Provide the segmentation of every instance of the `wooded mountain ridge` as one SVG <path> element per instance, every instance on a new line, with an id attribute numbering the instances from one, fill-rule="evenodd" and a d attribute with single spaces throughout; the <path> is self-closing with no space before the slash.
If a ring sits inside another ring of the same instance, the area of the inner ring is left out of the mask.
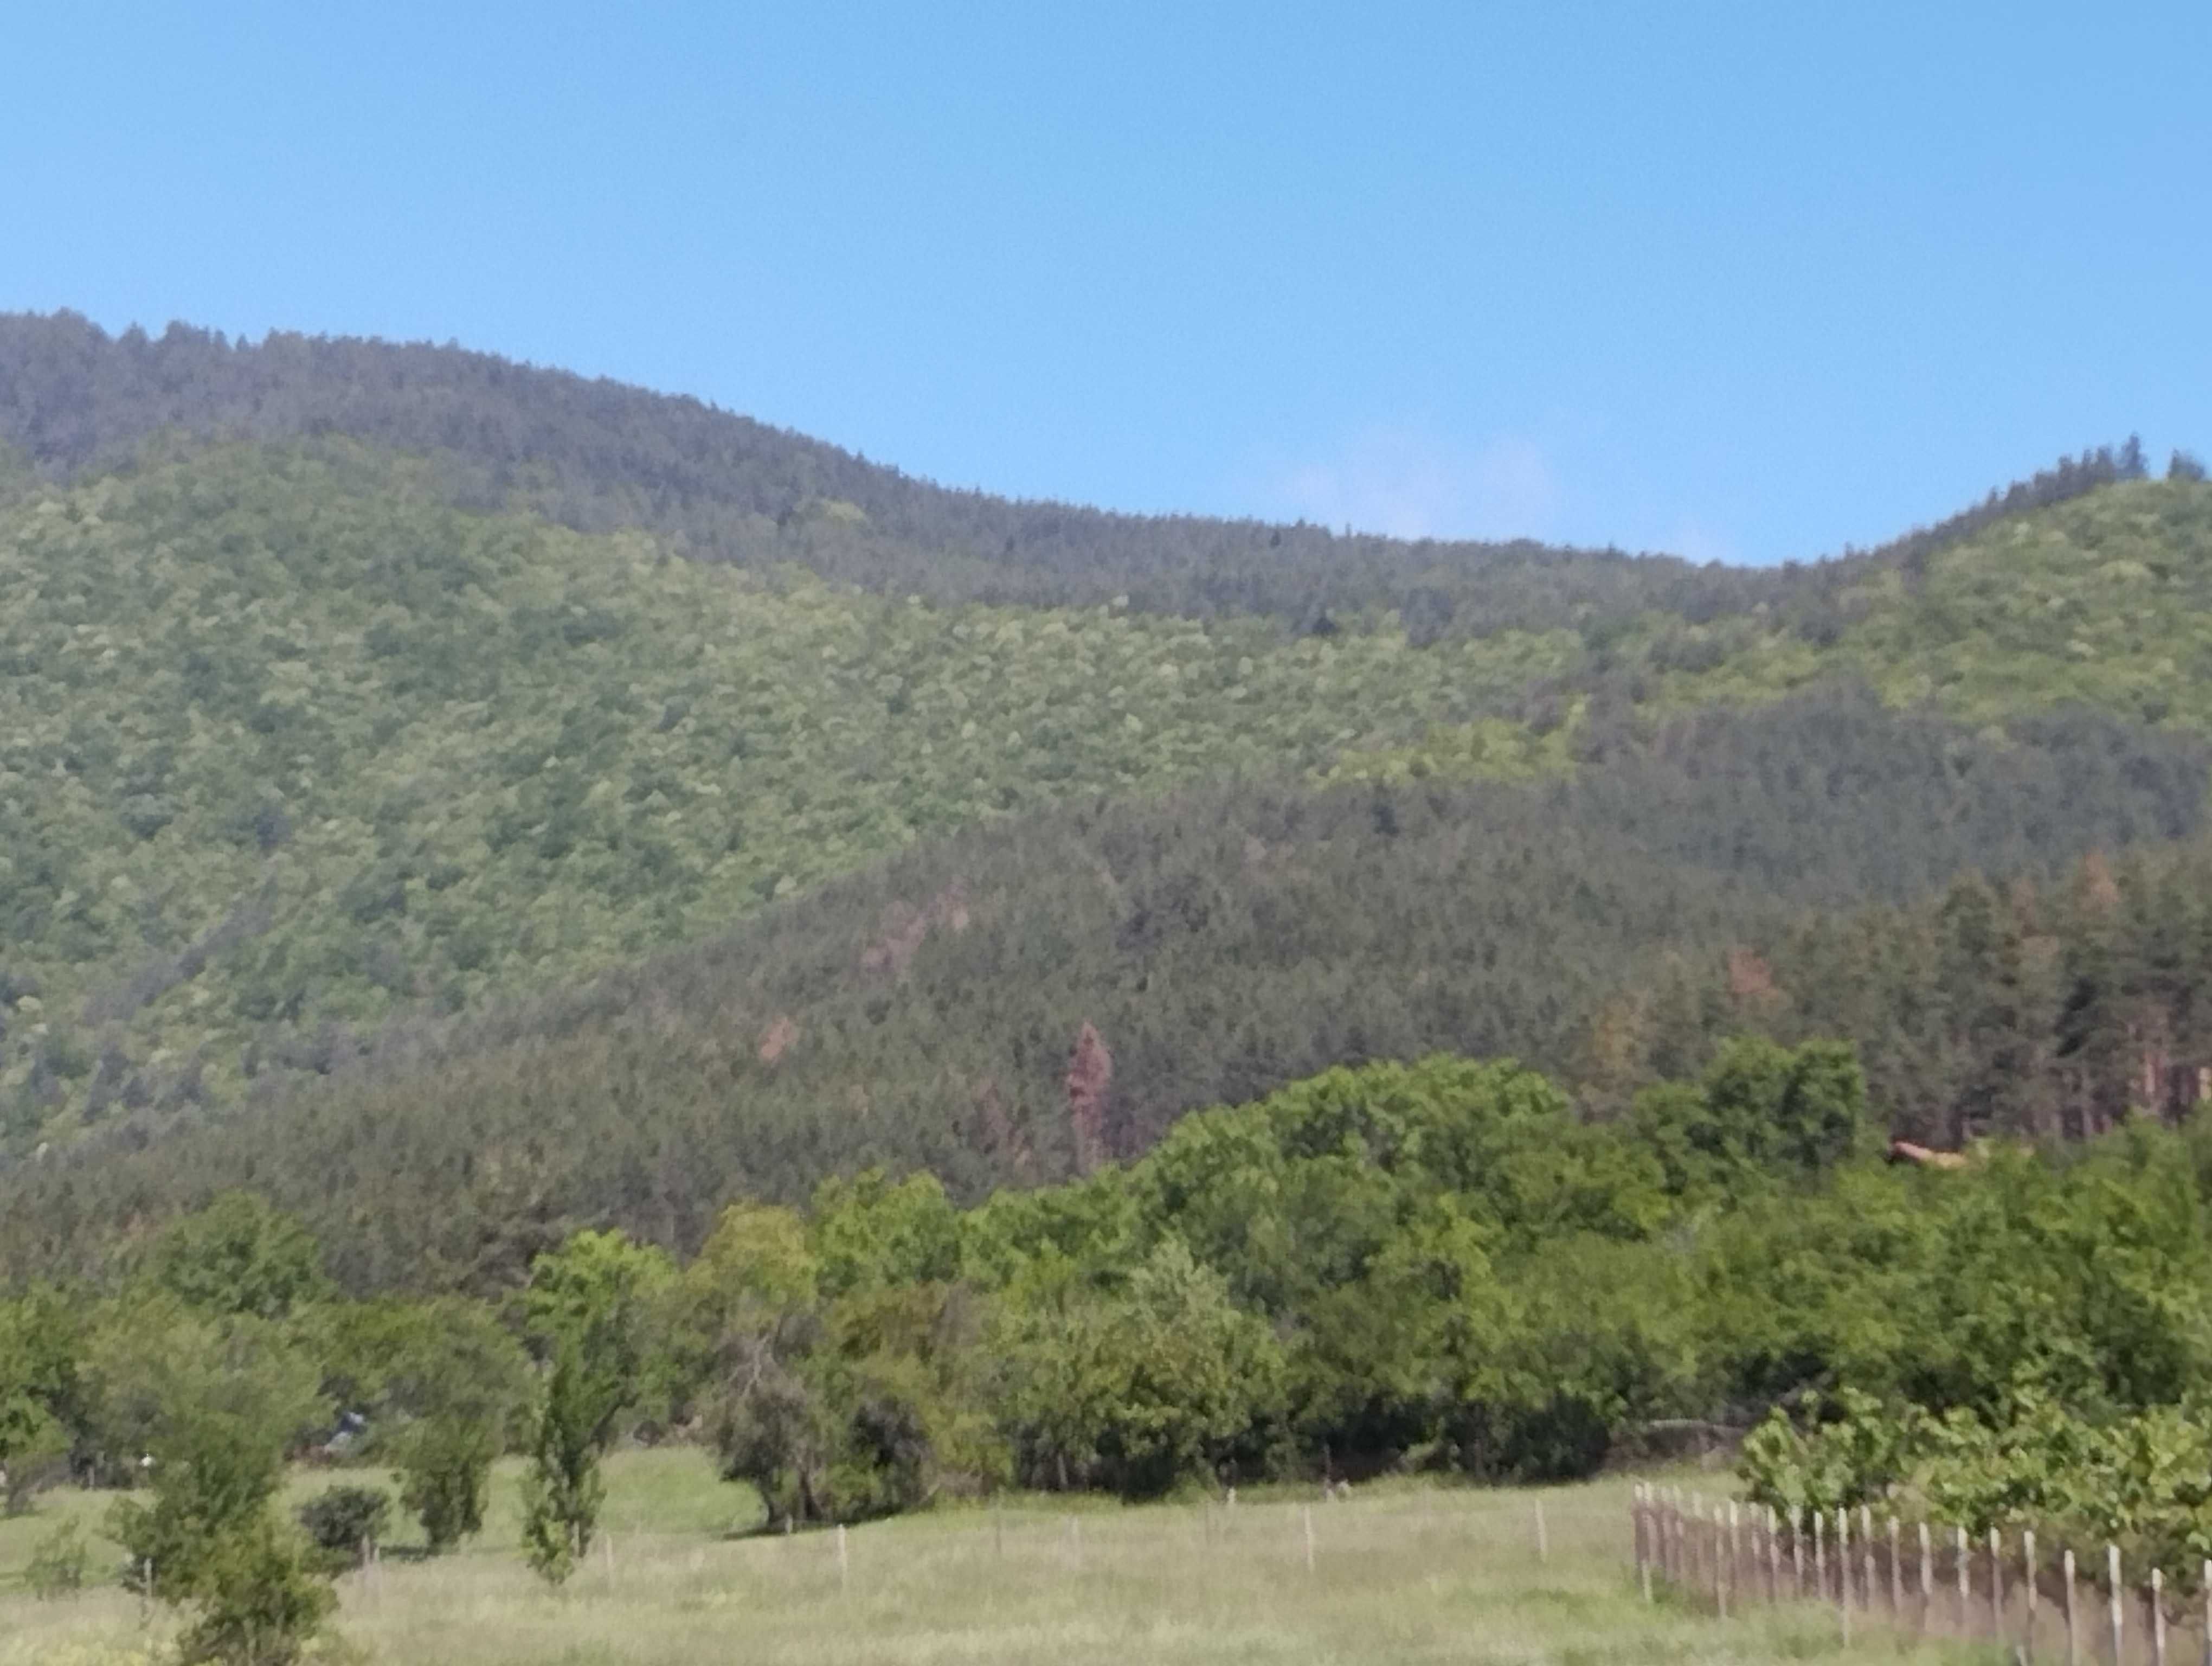
<path id="1" fill-rule="evenodd" d="M 441 346 L 272 332 L 258 344 L 182 325 L 111 336 L 77 314 L 0 314 L 0 441 L 60 477 L 126 461 L 161 435 L 209 440 L 290 441 L 337 434 L 435 461 L 440 490 L 464 508 L 523 509 L 583 532 L 643 527 L 688 556 L 761 568 L 787 562 L 882 593 L 949 601 L 1091 605 L 1118 598 L 1137 609 L 1199 617 L 1242 611 L 1324 629 L 1394 611 L 1418 642 L 1437 635 L 1614 625 L 1655 608 L 1703 623 L 1722 615 L 1812 603 L 1840 581 L 1838 562 L 1760 569 L 1516 541 L 1401 540 L 1317 526 L 1180 515 L 1139 516 L 939 487 L 836 447 L 697 401 Z M 2003 514 L 2057 502 L 2143 471 L 2132 442 L 2070 459 L 1845 565 L 1910 563 Z"/>
<path id="2" fill-rule="evenodd" d="M 2185 459 L 2152 481 L 2134 444 L 2083 453 L 1882 550 L 1770 573 L 1527 546 L 1414 544 L 1191 518 L 1146 520 L 951 492 L 711 408 L 449 350 L 279 336 L 250 347 L 187 329 L 113 338 L 68 315 L 1 320 L 0 547 L 0 1274 L 93 1262 L 112 1235 L 247 1182 L 308 1217 L 350 1286 L 496 1288 L 575 1227 L 611 1223 L 688 1250 L 732 1196 L 793 1198 L 868 1163 L 932 1169 L 963 1198 L 1143 1152 L 1189 1109 L 1251 1098 L 1332 1065 L 1440 1051 L 1528 1059 L 1603 1117 L 1742 1029 L 1854 1042 L 1888 1125 L 1930 1140 L 2105 1127 L 2132 1100 L 2180 1110 L 2212 1060 L 2187 896 L 2212 739 L 2212 488 Z"/>

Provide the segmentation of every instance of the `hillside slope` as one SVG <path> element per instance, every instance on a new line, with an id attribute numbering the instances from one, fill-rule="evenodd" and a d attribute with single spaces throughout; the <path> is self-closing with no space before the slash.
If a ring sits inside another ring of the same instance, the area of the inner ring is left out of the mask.
<path id="1" fill-rule="evenodd" d="M 706 407 L 445 350 L 280 337 L 247 348 L 191 331 L 112 340 L 70 319 L 1 320 L 0 503 L 0 1158 L 27 1243 L 64 1254 L 82 1226 L 162 1210 L 246 1172 L 352 1226 L 363 1280 L 479 1279 L 552 1225 L 616 1217 L 678 1242 L 734 1189 L 799 1195 L 823 1173 L 872 1160 L 930 1164 L 969 1189 L 1070 1166 L 1058 1095 L 1074 1032 L 1095 1023 L 1116 1054 L 1110 1135 L 1134 1152 L 1191 1106 L 1248 1097 L 1337 1061 L 1426 1050 L 1516 1053 L 1571 1073 L 1612 1024 L 1598 1097 L 1686 1068 L 1622 992 L 1672 988 L 1686 1047 L 1738 1019 L 1710 982 L 1716 955 L 1756 940 L 1782 953 L 1802 911 L 1921 899 L 1966 867 L 2009 877 L 2200 831 L 2212 691 L 2212 484 L 2145 478 L 2134 447 L 2075 459 L 1885 550 L 1783 573 L 1733 573 L 1609 556 L 1331 538 L 1318 529 L 1128 518 L 952 493 Z M 1893 1073 L 1899 1116 L 1941 1121 L 1955 1094 L 1912 1091 Z"/>
<path id="2" fill-rule="evenodd" d="M 522 517 L 465 515 L 422 490 L 420 469 L 346 445 L 321 453 L 235 447 L 22 497 L 0 518 L 0 975 L 21 1014 L 0 1055 L 15 1132 L 54 1131 L 60 1107 L 96 1116 L 112 1101 L 227 1091 L 257 1035 L 376 1021 L 408 1006 L 454 1012 L 497 989 L 550 987 L 672 943 L 927 836 L 1059 800 L 1158 790 L 1182 781 L 1310 772 L 1364 744 L 1400 744 L 1498 705 L 1571 660 L 1574 640 L 1504 635 L 1414 652 L 1394 632 L 1290 636 L 1260 621 L 1194 622 L 1113 610 L 942 609 L 835 591 L 803 573 L 772 578 L 672 560 L 637 534 L 590 538 Z M 1497 769 L 1534 768 L 1560 757 L 1559 742 L 1488 723 Z"/>
<path id="3" fill-rule="evenodd" d="M 1565 769 L 1656 714 L 1764 700 L 1837 672 L 1981 722 L 2069 701 L 2138 718 L 2212 727 L 2203 666 L 2212 633 L 2212 486 L 2136 482 L 1998 523 L 1936 554 L 1917 575 L 1868 568 L 1821 646 L 1770 615 L 1694 621 L 1647 611 L 1620 633 L 1500 631 L 1413 647 L 1398 628 L 1297 634 L 1260 618 L 933 605 L 838 589 L 792 569 L 766 575 L 677 560 L 642 532 L 583 536 L 525 515 L 468 514 L 442 500 L 431 466 L 332 439 L 313 446 L 199 449 L 61 488 L 19 480 L 0 520 L 0 1139 L 20 1151 L 127 1110 L 228 1102 L 263 1065 L 325 1069 L 353 1050 L 350 1031 L 568 984 L 729 923 L 765 903 L 975 821 L 1085 799 L 1155 793 L 1188 781 L 1495 779 Z"/>
<path id="4" fill-rule="evenodd" d="M 1066 1175 L 1076 1164 L 1062 1095 L 1071 1048 L 1085 1023 L 1097 1025 L 1114 1058 L 1103 1098 L 1109 1147 L 1134 1153 L 1191 1107 L 1248 1097 L 1330 1063 L 1451 1049 L 1521 1056 L 1584 1079 L 1592 1022 L 1626 989 L 1682 988 L 1690 1009 L 1647 1012 L 1613 1050 L 1622 1084 L 1692 1069 L 1729 1000 L 1701 986 L 1703 970 L 1736 942 L 1778 939 L 1810 906 L 1919 896 L 1961 867 L 2042 874 L 2087 850 L 2182 837 L 2203 827 L 2206 745 L 2088 717 L 1981 735 L 1839 692 L 1676 723 L 1567 779 L 1518 785 L 1216 789 L 1013 819 L 920 846 L 887 865 L 773 908 L 726 935 L 572 992 L 450 1026 L 395 1024 L 329 1080 L 283 1087 L 264 1069 L 257 1104 L 216 1118 L 117 1110 L 82 1147 L 0 1177 L 0 1270 L 79 1262 L 118 1224 L 159 1219 L 230 1185 L 251 1184 L 305 1214 L 350 1284 L 500 1287 L 576 1225 L 617 1222 L 642 1237 L 692 1248 L 731 1195 L 803 1198 L 823 1176 L 874 1163 L 933 1169 L 961 1193 Z"/>
<path id="5" fill-rule="evenodd" d="M 20 1151 L 127 1110 L 228 1102 L 263 1064 L 324 1070 L 354 1049 L 349 1033 L 409 1014 L 450 1013 L 589 977 L 922 840 L 988 818 L 1097 796 L 1148 795 L 1189 781 L 1492 779 L 1563 769 L 1662 714 L 1765 700 L 1838 672 L 1979 722 L 2071 702 L 2137 719 L 2212 727 L 2212 486 L 2130 483 L 1995 524 L 1936 553 L 1916 572 L 1869 567 L 1836 596 L 1836 629 L 1820 644 L 1768 614 L 1694 620 L 1646 611 L 1620 632 L 1498 632 L 1413 647 L 1401 629 L 1291 633 L 1263 619 L 921 605 L 838 589 L 792 569 L 766 575 L 677 560 L 642 532 L 583 536 L 526 515 L 468 514 L 442 500 L 429 465 L 330 439 L 313 446 L 199 449 L 61 488 L 19 479 L 0 515 L 0 994 L 14 1010 L 0 1038 L 0 1137 Z"/>

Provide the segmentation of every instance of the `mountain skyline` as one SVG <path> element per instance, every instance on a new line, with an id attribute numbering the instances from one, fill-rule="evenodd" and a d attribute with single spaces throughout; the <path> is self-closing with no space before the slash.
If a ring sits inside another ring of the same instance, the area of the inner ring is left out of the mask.
<path id="1" fill-rule="evenodd" d="M 1300 465 L 1286 478 L 1291 496 L 1315 511 L 1291 517 L 1178 508 L 1139 510 L 1115 504 L 1021 495 L 934 478 L 824 435 L 806 433 L 762 413 L 731 407 L 689 389 L 656 387 L 507 356 L 453 341 L 403 340 L 345 333 L 319 335 L 279 327 L 235 336 L 177 318 L 155 328 L 136 320 L 114 329 L 71 307 L 45 313 L 0 313 L 0 329 L 76 334 L 100 352 L 158 353 L 173 343 L 243 357 L 276 358 L 300 350 L 471 361 L 495 382 L 506 371 L 551 379 L 626 400 L 696 410 L 710 423 L 726 420 L 922 489 L 995 502 L 1017 509 L 1097 515 L 1134 527 L 1148 523 L 1200 523 L 1334 533 L 1369 544 L 1519 548 L 1571 547 L 1534 532 L 1493 539 L 1443 531 L 1455 507 L 1476 504 L 1520 506 L 1534 516 L 1558 498 L 1559 485 L 1539 447 L 1510 439 L 1480 448 L 1453 447 L 1414 427 L 1363 435 L 1341 458 Z M 1580 548 L 1749 570 L 1826 562 L 1895 544 L 1955 515 L 1969 496 L 1944 505 L 1951 514 L 1885 529 L 1881 539 L 1766 562 L 1746 561 L 1692 522 L 1675 545 L 1635 544 L 1613 537 L 1590 540 Z M 2126 447 L 2146 464 L 2165 454 L 2172 466 L 2192 467 L 2202 462 L 2197 450 L 2182 444 L 2160 453 L 2130 430 Z M 27 393 L 19 388 L 9 403 L 24 405 Z"/>
<path id="2" fill-rule="evenodd" d="M 1764 563 L 1862 546 L 1940 515 L 2025 465 L 2139 431 L 2153 453 L 2212 445 L 2212 333 L 2206 331 L 2209 19 L 2201 7 L 2147 4 L 2099 27 L 2055 5 L 1940 14 L 1893 6 L 1807 16 L 1727 7 L 1641 18 L 1567 8 L 1214 9 L 1085 19 L 982 6 L 953 19 L 894 4 L 739 15 L 695 4 L 621 21 L 576 7 L 510 15 L 399 4 L 370 33 L 312 11 L 191 18 L 138 5 L 40 12 L 10 36 L 21 85 L 0 150 L 21 192 L 0 308 L 76 307 L 112 330 L 180 318 L 256 337 L 270 327 L 445 341 L 703 397 L 952 485 L 1140 513 L 1203 512 L 1406 532 L 1654 548 Z"/>

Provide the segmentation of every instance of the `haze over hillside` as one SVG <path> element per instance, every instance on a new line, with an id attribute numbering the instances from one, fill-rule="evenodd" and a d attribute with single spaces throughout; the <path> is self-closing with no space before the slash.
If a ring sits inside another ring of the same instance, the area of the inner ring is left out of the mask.
<path id="1" fill-rule="evenodd" d="M 1183 1111 L 1338 1062 L 1434 1049 L 1523 1055 L 1574 1077 L 1595 1108 L 1696 1060 L 1619 1039 L 1620 997 L 1665 968 L 1688 1000 L 1731 950 L 1781 944 L 1803 910 L 1916 904 L 1968 867 L 2022 881 L 2199 830 L 2212 681 L 2212 490 L 2185 462 L 2152 480 L 2134 446 L 2083 454 L 1878 552 L 1765 573 L 1528 545 L 1422 544 L 1194 518 L 1140 519 L 952 491 L 706 406 L 443 349 L 278 337 L 246 347 L 188 330 L 112 339 L 66 314 L 0 321 L 0 1156 L 17 1191 L 9 1254 L 28 1264 L 134 1211 L 165 1212 L 244 1175 L 343 1219 L 384 1197 L 360 1278 L 493 1277 L 542 1237 L 605 1218 L 687 1243 L 732 1194 L 802 1195 L 820 1176 L 875 1160 L 931 1165 L 969 1190 L 1070 1169 L 1061 1081 L 1078 1030 L 1095 1024 L 1120 1058 L 1106 1123 L 1115 1150 L 1141 1150 Z M 1861 1016 L 1901 1125 L 1958 1128 L 1978 1041 L 1939 1071 Z M 1692 1050 L 1726 1025 L 1676 1023 Z"/>

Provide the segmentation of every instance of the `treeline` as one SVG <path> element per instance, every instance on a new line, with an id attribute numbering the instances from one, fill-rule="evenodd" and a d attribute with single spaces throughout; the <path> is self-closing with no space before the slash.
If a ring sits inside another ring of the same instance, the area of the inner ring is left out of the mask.
<path id="1" fill-rule="evenodd" d="M 689 1253 L 733 1198 L 803 1201 L 824 1177 L 881 1165 L 934 1171 L 959 1199 L 1076 1173 L 1084 1153 L 1068 1116 L 1070 1054 L 1088 1024 L 1112 1061 L 1085 1100 L 1101 1152 L 1133 1157 L 1194 1106 L 1246 1101 L 1328 1066 L 1443 1051 L 1519 1056 L 1566 1076 L 1598 1113 L 1615 1111 L 1655 1076 L 1693 1075 L 1729 1025 L 1820 1027 L 1717 984 L 1732 948 L 1753 945 L 1795 988 L 1781 944 L 1808 911 L 1924 897 L 1963 868 L 2043 879 L 2091 851 L 2188 837 L 2202 828 L 2207 757 L 2198 741 L 2081 714 L 1979 733 L 1832 690 L 1747 714 L 1714 713 L 1598 733 L 1581 772 L 1538 784 L 1210 789 L 1149 803 L 1111 802 L 975 829 L 775 908 L 722 937 L 561 995 L 444 1025 L 419 1021 L 318 1039 L 322 1053 L 264 1056 L 264 1097 L 230 1116 L 129 1111 L 82 1147 L 19 1162 L 0 1179 L 0 1267 L 16 1273 L 98 1265 L 116 1222 L 161 1220 L 247 1183 L 307 1219 L 347 1289 L 499 1289 L 579 1227 L 607 1227 Z M 1893 1037 L 1923 1012 L 1834 1012 L 1876 1068 L 1883 1114 L 1921 1133 L 1924 1090 Z M 1872 927 L 1858 936 L 1870 969 L 1897 952 Z M 1656 992 L 1623 1018 L 1623 991 Z"/>
<path id="2" fill-rule="evenodd" d="M 2184 1403 L 2212 1364 L 2212 1153 L 2200 1125 L 2179 1134 L 2142 1122 L 2075 1147 L 2002 1148 L 1958 1173 L 1881 1165 L 1880 1125 L 1850 1046 L 1731 1039 L 1697 1079 L 1653 1085 L 1610 1124 L 1581 1120 L 1563 1089 L 1518 1065 L 1447 1057 L 1329 1072 L 1250 1104 L 1189 1117 L 1146 1157 L 1053 1188 L 1005 1191 L 963 1211 L 928 1175 L 825 1182 L 805 1207 L 733 1205 L 690 1258 L 594 1231 L 550 1245 L 496 1298 L 350 1301 L 337 1295 L 303 1228 L 253 1197 L 230 1195 L 118 1254 L 87 1281 L 35 1288 L 0 1306 L 0 1457 L 11 1473 L 127 1485 L 213 1408 L 282 1443 L 398 1464 L 416 1508 L 470 1495 L 497 1450 L 573 1438 L 570 1481 L 588 1501 L 590 1453 L 620 1438 L 697 1439 L 782 1523 L 854 1519 L 1010 1485 L 1156 1496 L 1185 1483 L 1425 1467 L 1486 1479 L 1554 1479 L 1592 1473 L 1624 1439 L 1668 1419 L 1740 1423 L 1802 1395 L 1860 1394 L 1935 1416 L 1980 1414 L 2039 1383 L 2091 1424 Z M 480 1521 L 465 1508 L 426 1529 L 435 1549 Z"/>
<path id="3" fill-rule="evenodd" d="M 258 344 L 174 324 L 156 337 L 134 329 L 114 338 L 76 314 L 0 316 L 0 438 L 44 468 L 64 472 L 121 463 L 160 435 L 287 441 L 338 434 L 435 459 L 448 497 L 472 508 L 523 508 L 582 531 L 647 528 L 700 557 L 763 568 L 791 562 L 874 591 L 949 601 L 1091 605 L 1121 596 L 1139 610 L 1202 617 L 1226 612 L 1261 613 L 1321 632 L 1395 611 L 1417 641 L 1515 629 L 1621 630 L 1649 611 L 1698 623 L 1766 607 L 1818 634 L 1832 627 L 1838 591 L 1870 564 L 1907 568 L 1999 517 L 2051 504 L 2143 472 L 2139 447 L 2096 449 L 2007 489 L 1963 514 L 1856 560 L 1770 572 L 1513 543 L 1408 542 L 1293 526 L 1182 516 L 1139 517 L 939 488 L 824 444 L 699 403 L 444 347 L 273 333 Z"/>

